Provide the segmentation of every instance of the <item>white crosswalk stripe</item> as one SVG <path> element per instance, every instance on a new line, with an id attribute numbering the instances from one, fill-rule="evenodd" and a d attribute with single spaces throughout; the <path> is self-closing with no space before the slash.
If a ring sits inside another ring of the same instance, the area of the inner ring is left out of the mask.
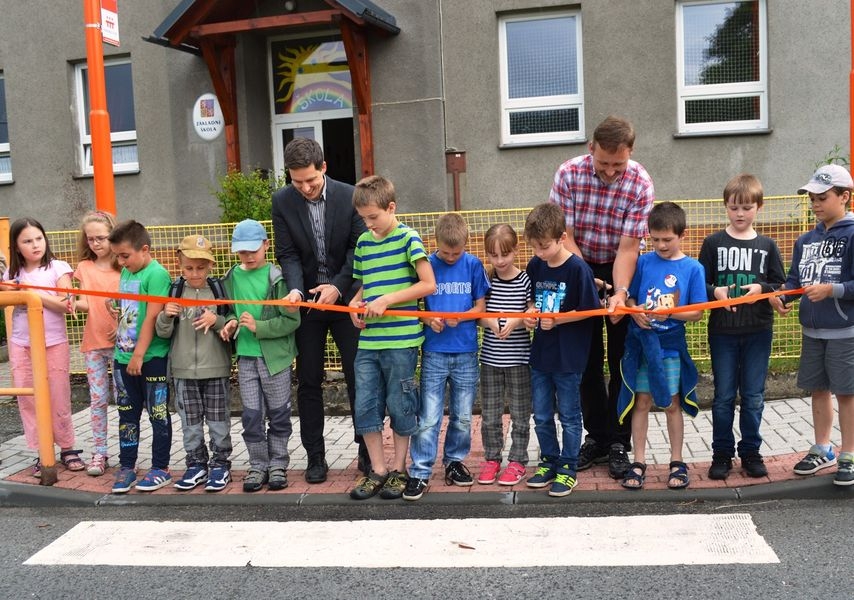
<path id="1" fill-rule="evenodd" d="M 720 515 L 705 514 L 604 517 L 351 521 L 236 522 L 130 521 L 83 521 L 27 560 L 25 565 L 97 565 L 219 567 L 223 566 L 290 567 L 333 566 L 375 568 L 446 568 L 564 566 L 619 566 L 642 565 L 780 563 L 777 555 L 759 534 L 749 513 Z"/>

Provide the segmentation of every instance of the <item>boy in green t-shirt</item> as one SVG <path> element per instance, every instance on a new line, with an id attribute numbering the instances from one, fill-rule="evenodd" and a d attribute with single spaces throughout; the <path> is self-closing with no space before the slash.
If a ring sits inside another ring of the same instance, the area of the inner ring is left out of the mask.
<path id="1" fill-rule="evenodd" d="M 155 320 L 164 304 L 124 298 L 116 308 L 111 305 L 112 314 L 118 319 L 113 369 L 116 387 L 116 400 L 119 416 L 119 466 L 112 489 L 112 493 L 127 493 L 136 484 L 138 491 L 153 491 L 170 484 L 169 464 L 172 436 L 171 419 L 168 407 L 167 359 L 169 341 L 155 335 Z M 109 235 L 110 248 L 122 268 L 119 291 L 123 294 L 168 296 L 171 280 L 168 271 L 155 260 L 150 253 L 151 238 L 144 226 L 132 219 L 118 224 Z M 151 470 L 137 484 L 136 467 L 139 443 L 140 423 L 143 406 L 147 409 L 152 427 L 152 451 Z"/>
<path id="2" fill-rule="evenodd" d="M 243 491 L 248 492 L 260 491 L 266 482 L 269 490 L 282 490 L 288 486 L 286 471 L 289 464 L 288 442 L 292 432 L 291 415 L 291 379 L 290 368 L 296 356 L 295 332 L 300 323 L 300 312 L 290 312 L 282 305 L 241 303 L 246 300 L 258 301 L 279 299 L 287 296 L 288 290 L 279 267 L 267 262 L 266 255 L 269 245 L 267 232 L 258 221 L 247 219 L 237 224 L 232 235 L 232 252 L 239 254 L 240 263 L 229 270 L 222 280 L 227 297 L 234 299 L 233 312 L 226 316 L 227 322 L 219 334 L 224 340 L 235 339 L 239 386 L 243 404 L 242 423 L 244 428 L 243 437 L 249 453 L 250 467 L 243 481 Z"/>

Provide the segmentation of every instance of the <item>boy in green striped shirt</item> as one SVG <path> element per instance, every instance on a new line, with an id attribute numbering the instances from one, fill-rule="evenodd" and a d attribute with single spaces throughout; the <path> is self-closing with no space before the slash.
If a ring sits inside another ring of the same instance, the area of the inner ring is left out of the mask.
<path id="1" fill-rule="evenodd" d="M 356 183 L 353 201 L 368 230 L 359 237 L 354 253 L 353 277 L 362 282 L 362 287 L 349 304 L 360 311 L 351 313 L 354 325 L 361 330 L 355 363 L 356 389 L 354 420 L 356 433 L 363 436 L 372 464 L 373 471 L 360 479 L 350 493 L 351 498 L 359 500 L 370 498 L 379 492 L 382 499 L 401 498 L 407 479 L 405 465 L 410 436 L 417 430 L 418 390 L 415 375 L 419 349 L 425 337 L 418 316 L 385 315 L 386 309 L 418 311 L 417 300 L 433 293 L 436 288 L 434 275 L 421 239 L 416 231 L 398 222 L 395 214 L 396 202 L 393 184 L 381 176 L 369 176 Z M 389 413 L 394 447 L 392 470 L 387 469 L 383 449 L 382 434 L 386 409 Z"/>

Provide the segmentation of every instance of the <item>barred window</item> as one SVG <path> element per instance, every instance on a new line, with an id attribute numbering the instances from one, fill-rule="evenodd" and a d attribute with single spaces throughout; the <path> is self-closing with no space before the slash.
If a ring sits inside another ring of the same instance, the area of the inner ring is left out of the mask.
<path id="1" fill-rule="evenodd" d="M 576 11 L 563 12 L 505 16 L 499 19 L 499 44 L 501 67 L 501 143 L 508 146 L 584 141 L 580 13 Z"/>
<path id="2" fill-rule="evenodd" d="M 766 0 L 707 1 L 687 0 L 677 4 L 676 20 L 677 74 L 677 89 L 679 104 L 679 133 L 728 132 L 768 129 L 767 55 Z"/>

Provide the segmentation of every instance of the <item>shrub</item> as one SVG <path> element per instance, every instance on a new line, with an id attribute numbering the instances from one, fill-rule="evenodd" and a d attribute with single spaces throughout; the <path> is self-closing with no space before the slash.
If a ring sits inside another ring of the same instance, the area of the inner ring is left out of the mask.
<path id="1" fill-rule="evenodd" d="M 237 171 L 233 171 L 219 178 L 220 189 L 214 192 L 222 211 L 221 216 L 221 223 L 237 222 L 247 219 L 254 219 L 260 221 L 270 220 L 271 216 L 271 201 L 273 192 L 286 184 L 285 178 L 270 178 L 266 170 L 256 169 L 247 174 Z"/>

